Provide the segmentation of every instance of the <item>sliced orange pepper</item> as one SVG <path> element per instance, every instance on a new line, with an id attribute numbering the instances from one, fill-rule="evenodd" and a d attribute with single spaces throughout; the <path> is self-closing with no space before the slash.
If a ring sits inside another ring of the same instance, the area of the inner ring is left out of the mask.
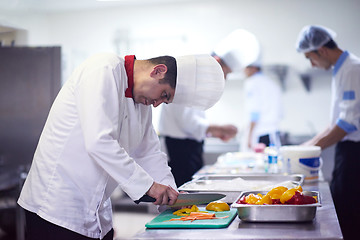
<path id="1" fill-rule="evenodd" d="M 199 208 L 195 205 L 194 205 L 190 208 L 183 208 L 178 210 L 172 213 L 175 215 L 180 216 L 188 216 L 191 214 L 189 213 L 196 212 L 205 212 L 206 214 L 206 211 L 199 211 Z"/>
<path id="2" fill-rule="evenodd" d="M 299 184 L 297 187 L 290 189 L 289 189 L 282 194 L 280 198 L 280 202 L 283 203 L 284 203 L 291 199 L 295 194 L 295 192 L 300 192 L 301 194 L 302 190 L 302 188 Z"/>
<path id="3" fill-rule="evenodd" d="M 288 188 L 281 186 L 277 187 L 276 187 L 270 190 L 266 195 L 269 195 L 271 199 L 280 199 L 281 195 L 286 191 L 289 189 Z"/>
<path id="4" fill-rule="evenodd" d="M 300 192 L 303 192 L 303 190 L 301 186 L 299 185 L 294 188 Z"/>
<path id="5" fill-rule="evenodd" d="M 258 205 L 271 204 L 272 204 L 272 200 L 270 196 L 268 195 L 266 195 L 262 197 L 262 199 L 255 203 Z"/>
<path id="6" fill-rule="evenodd" d="M 261 197 L 257 195 L 251 193 L 251 194 L 248 195 L 245 199 L 245 201 L 249 204 L 256 204 L 257 201 L 261 200 Z"/>
<path id="7" fill-rule="evenodd" d="M 206 210 L 219 212 L 222 211 L 229 211 L 230 209 L 229 205 L 226 203 L 220 200 L 216 201 L 214 201 L 209 203 L 206 207 Z"/>
<path id="8" fill-rule="evenodd" d="M 280 198 L 280 202 L 283 203 L 284 203 L 291 199 L 295 194 L 296 191 L 297 193 L 297 190 L 293 188 L 291 189 L 290 189 L 283 193 Z"/>

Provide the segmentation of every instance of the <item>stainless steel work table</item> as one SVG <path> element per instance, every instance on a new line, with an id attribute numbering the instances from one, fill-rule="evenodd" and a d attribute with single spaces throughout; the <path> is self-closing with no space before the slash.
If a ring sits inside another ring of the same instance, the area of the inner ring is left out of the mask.
<path id="1" fill-rule="evenodd" d="M 319 191 L 322 201 L 322 207 L 318 207 L 315 219 L 311 222 L 299 223 L 250 223 L 242 222 L 237 216 L 227 228 L 215 229 L 146 229 L 145 227 L 130 239 L 154 239 L 158 240 L 189 239 L 205 240 L 214 239 L 218 240 L 237 239 L 253 240 L 258 239 L 288 239 L 286 240 L 295 239 L 322 239 L 326 240 L 339 239 L 343 239 L 331 195 L 328 183 L 320 181 L 322 182 L 310 183 L 305 183 L 303 187 L 304 190 L 313 191 Z"/>

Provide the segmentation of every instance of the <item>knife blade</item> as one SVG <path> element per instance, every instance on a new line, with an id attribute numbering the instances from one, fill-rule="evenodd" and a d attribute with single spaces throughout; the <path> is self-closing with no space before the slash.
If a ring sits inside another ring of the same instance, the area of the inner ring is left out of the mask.
<path id="1" fill-rule="evenodd" d="M 225 197 L 226 196 L 225 194 L 215 193 L 179 193 L 178 197 L 176 201 L 173 205 L 170 205 L 170 207 L 186 206 L 202 204 L 206 204 L 210 202 L 218 200 Z M 156 199 L 151 197 L 147 195 L 142 196 L 140 199 L 135 201 L 136 204 L 139 204 L 141 202 L 155 202 Z"/>

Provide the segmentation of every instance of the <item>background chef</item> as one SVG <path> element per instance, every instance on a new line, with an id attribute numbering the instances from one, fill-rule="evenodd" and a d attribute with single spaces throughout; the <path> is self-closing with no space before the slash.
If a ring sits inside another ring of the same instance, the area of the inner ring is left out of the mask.
<path id="1" fill-rule="evenodd" d="M 268 146 L 270 142 L 280 146 L 279 131 L 279 124 L 283 115 L 281 94 L 281 89 L 277 83 L 262 72 L 262 65 L 261 61 L 262 53 L 261 46 L 256 36 L 247 30 L 243 29 L 236 29 L 220 42 L 214 50 L 214 57 L 217 58 L 224 69 L 229 69 L 234 72 L 244 73 L 245 82 L 244 83 L 244 99 L 246 128 L 242 137 L 240 146 L 242 151 L 251 150 L 258 143 L 263 143 Z"/>
<path id="2" fill-rule="evenodd" d="M 31 168 L 18 201 L 19 205 L 26 210 L 27 232 L 28 239 L 113 239 L 110 195 L 118 185 L 135 201 L 145 194 L 155 198 L 157 205 L 172 204 L 176 201 L 178 193 L 165 154 L 161 152 L 158 138 L 152 126 L 151 105 L 155 107 L 162 103 L 175 103 L 207 109 L 217 102 L 224 90 L 224 78 L 220 65 L 210 55 L 194 55 L 175 58 L 168 56 L 164 56 L 146 60 L 136 60 L 135 56 L 126 56 L 124 60 L 113 54 L 100 54 L 90 58 L 78 67 L 62 88 L 53 104 L 39 141 L 33 160 Z"/>
<path id="3" fill-rule="evenodd" d="M 332 97 L 331 122 L 324 130 L 305 143 L 305 145 L 314 145 L 319 146 L 324 149 L 336 143 L 335 154 L 335 163 L 330 187 L 336 210 L 344 239 L 356 239 L 359 237 L 358 228 L 360 224 L 360 207 L 354 207 L 354 200 L 360 198 L 360 189 L 357 185 L 360 168 L 360 163 L 359 159 L 360 153 L 360 67 L 360 59 L 356 56 L 347 51 L 341 50 L 333 39 L 337 36 L 335 32 L 323 26 L 311 25 L 303 27 L 299 34 L 296 45 L 297 51 L 303 54 L 310 61 L 312 66 L 328 70 L 332 68 Z"/>

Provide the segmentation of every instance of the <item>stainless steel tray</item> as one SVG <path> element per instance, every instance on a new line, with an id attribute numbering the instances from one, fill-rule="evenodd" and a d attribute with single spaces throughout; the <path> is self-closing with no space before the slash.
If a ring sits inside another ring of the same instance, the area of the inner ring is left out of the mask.
<path id="1" fill-rule="evenodd" d="M 304 191 L 303 194 L 310 196 L 317 196 L 318 202 L 314 204 L 294 205 L 279 204 L 277 205 L 257 205 L 241 204 L 237 203 L 244 195 L 261 193 L 266 195 L 267 191 L 248 191 L 246 192 L 242 192 L 232 205 L 231 203 L 231 208 L 237 208 L 238 217 L 243 221 L 252 222 L 301 222 L 312 221 L 316 215 L 317 207 L 321 207 L 321 199 L 318 191 Z"/>
<path id="2" fill-rule="evenodd" d="M 260 173 L 264 173 L 264 169 L 262 168 L 257 168 L 254 166 L 227 166 L 219 165 L 213 164 L 215 165 L 206 165 L 199 170 L 199 171 L 194 174 L 194 178 L 197 177 L 211 175 L 234 175 L 245 174 Z"/>
<path id="3" fill-rule="evenodd" d="M 194 191 L 199 192 L 199 191 L 222 192 L 233 192 L 263 190 L 270 190 L 274 187 L 287 184 L 288 188 L 297 186 L 303 184 L 305 176 L 300 174 L 293 174 L 289 175 L 279 174 L 243 174 L 239 175 L 218 175 L 202 176 L 186 183 L 179 187 L 179 190 L 191 192 Z"/>

